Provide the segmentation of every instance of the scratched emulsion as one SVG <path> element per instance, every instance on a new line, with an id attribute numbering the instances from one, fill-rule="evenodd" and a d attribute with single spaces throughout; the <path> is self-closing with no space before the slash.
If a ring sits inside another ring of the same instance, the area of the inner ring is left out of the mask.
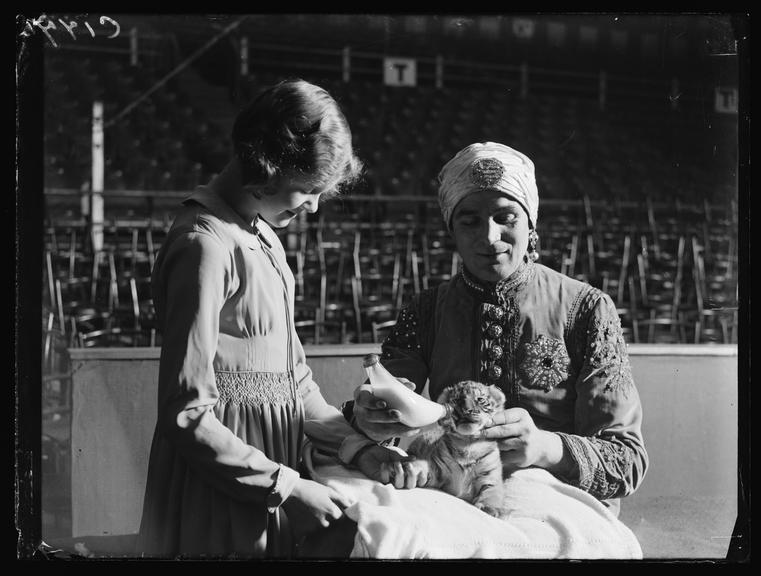
<path id="1" fill-rule="evenodd" d="M 81 24 L 89 33 L 91 37 L 109 32 L 106 38 L 115 38 L 119 36 L 121 29 L 119 23 L 109 16 L 91 17 L 97 22 L 95 30 L 87 19 L 78 20 L 65 17 L 56 17 L 43 14 L 36 18 L 27 19 L 20 36 L 27 38 L 38 31 L 45 36 L 52 46 L 56 47 L 60 46 L 56 41 L 56 34 L 67 34 L 74 40 L 78 40 L 75 31 Z"/>
<path id="2" fill-rule="evenodd" d="M 17 345 L 14 366 L 15 384 L 14 407 L 14 462 L 15 466 L 14 491 L 14 512 L 17 558 L 32 557 L 38 544 L 39 530 L 39 496 L 40 492 L 38 459 L 39 431 L 39 392 L 33 385 L 40 375 L 30 363 L 37 360 L 27 347 Z M 32 283 L 25 279 L 25 257 L 28 251 L 23 250 L 20 242 L 23 225 L 28 219 L 30 197 L 22 197 L 23 187 L 30 173 L 35 167 L 22 154 L 34 149 L 33 140 L 24 129 L 37 111 L 35 107 L 39 101 L 40 59 L 40 43 L 31 42 L 24 36 L 19 36 L 16 45 L 16 151 L 15 163 L 17 182 L 16 207 L 16 240 L 15 247 L 16 265 L 15 284 L 15 336 L 18 341 L 29 342 L 24 337 L 25 326 L 22 321 L 35 316 L 29 312 L 36 304 L 35 299 L 27 300 L 22 298 Z M 17 31 L 23 26 L 17 16 Z M 34 334 L 37 325 L 29 333 Z"/>

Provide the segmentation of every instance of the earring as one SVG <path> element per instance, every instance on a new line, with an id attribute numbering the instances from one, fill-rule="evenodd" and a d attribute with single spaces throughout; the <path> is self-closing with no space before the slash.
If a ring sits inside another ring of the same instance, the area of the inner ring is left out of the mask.
<path id="1" fill-rule="evenodd" d="M 535 229 L 531 229 L 529 233 L 528 238 L 528 246 L 526 258 L 526 261 L 531 260 L 529 261 L 535 262 L 539 257 L 538 248 L 539 240 L 539 236 Z"/>

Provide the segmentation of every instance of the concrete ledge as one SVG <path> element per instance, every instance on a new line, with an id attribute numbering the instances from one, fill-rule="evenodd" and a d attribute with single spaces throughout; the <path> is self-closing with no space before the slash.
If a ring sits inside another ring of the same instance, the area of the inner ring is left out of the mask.
<path id="1" fill-rule="evenodd" d="M 644 410 L 643 433 L 650 458 L 650 467 L 641 488 L 622 503 L 622 519 L 636 532 L 648 557 L 722 557 L 731 536 L 737 501 L 737 419 L 738 385 L 737 346 L 711 345 L 669 346 L 631 345 L 630 350 L 632 369 Z M 139 524 L 150 443 L 155 425 L 159 348 L 72 349 L 72 418 L 71 422 L 72 474 L 72 538 L 135 534 Z M 379 344 L 305 347 L 308 362 L 327 402 L 336 406 L 351 398 L 354 388 L 365 379 L 360 357 L 380 349 Z M 90 543 L 96 548 L 106 544 L 95 540 Z"/>
<path id="2" fill-rule="evenodd" d="M 722 344 L 666 345 L 642 344 L 630 344 L 628 348 L 630 356 L 738 356 L 738 345 Z M 101 360 L 146 359 L 160 359 L 160 348 L 130 347 L 109 347 L 107 348 L 72 348 L 68 350 L 72 360 L 82 360 L 97 359 Z M 334 344 L 330 345 L 304 345 L 307 357 L 357 357 L 372 353 L 379 353 L 381 348 L 379 344 Z"/>

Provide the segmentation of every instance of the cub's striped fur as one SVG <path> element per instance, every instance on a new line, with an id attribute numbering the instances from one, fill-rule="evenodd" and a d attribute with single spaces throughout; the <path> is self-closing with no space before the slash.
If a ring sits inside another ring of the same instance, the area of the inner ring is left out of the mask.
<path id="1" fill-rule="evenodd" d="M 503 517 L 507 514 L 504 508 L 502 466 L 497 441 L 479 438 L 478 434 L 489 421 L 492 414 L 503 408 L 506 397 L 498 387 L 467 380 L 446 388 L 438 398 L 438 403 L 447 404 L 452 408 L 433 430 L 423 432 L 412 442 L 407 451 L 417 460 L 427 463 L 428 473 L 426 487 L 437 488 L 471 503 L 492 516 Z"/>

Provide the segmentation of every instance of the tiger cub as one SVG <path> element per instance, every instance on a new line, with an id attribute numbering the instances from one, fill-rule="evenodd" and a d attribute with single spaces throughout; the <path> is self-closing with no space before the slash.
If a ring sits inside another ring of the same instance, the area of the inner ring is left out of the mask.
<path id="1" fill-rule="evenodd" d="M 496 441 L 479 438 L 478 434 L 493 414 L 503 408 L 506 397 L 498 387 L 467 380 L 459 382 L 444 389 L 437 401 L 450 407 L 446 416 L 435 427 L 420 433 L 410 445 L 407 452 L 414 456 L 419 466 L 427 467 L 427 480 L 424 487 L 440 489 L 472 504 L 486 513 L 496 517 L 504 517 L 507 512 L 504 507 L 502 467 L 499 448 Z"/>

